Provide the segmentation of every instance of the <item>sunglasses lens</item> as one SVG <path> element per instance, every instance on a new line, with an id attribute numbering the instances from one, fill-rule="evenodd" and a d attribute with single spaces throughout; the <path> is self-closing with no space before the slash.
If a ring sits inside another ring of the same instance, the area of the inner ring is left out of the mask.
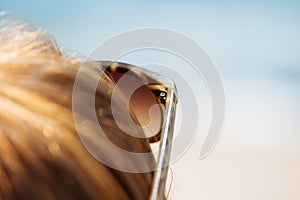
<path id="1" fill-rule="evenodd" d="M 158 102 L 157 98 L 153 92 L 138 78 L 134 76 L 125 74 L 124 73 L 116 72 L 109 71 L 107 74 L 111 77 L 117 85 L 120 90 L 121 90 L 125 97 L 129 99 L 129 107 L 131 111 L 135 116 L 138 122 L 143 128 L 147 138 L 149 138 L 150 142 L 154 142 L 158 141 L 160 137 L 160 133 L 163 119 L 163 114 L 162 109 Z"/>

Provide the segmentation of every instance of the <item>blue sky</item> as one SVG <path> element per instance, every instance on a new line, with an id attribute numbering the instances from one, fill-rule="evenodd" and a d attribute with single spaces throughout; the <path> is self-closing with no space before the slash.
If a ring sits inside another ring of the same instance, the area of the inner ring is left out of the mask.
<path id="1" fill-rule="evenodd" d="M 75 5 L 74 1 L 20 1 L 13 0 L 9 1 L 2 1 L 0 8 L 14 11 L 28 18 L 36 24 L 48 30 L 57 40 L 60 46 L 69 49 L 74 49 L 86 55 L 98 44 L 111 36 L 130 29 L 141 27 L 159 27 L 172 29 L 180 32 L 190 37 L 203 46 L 224 73 L 239 72 L 255 73 L 257 71 L 278 74 L 284 69 L 287 76 L 293 75 L 300 67 L 300 36 L 300 4 L 296 1 L 253 1 L 249 2 L 243 1 L 176 1 L 116 1 L 112 2 L 94 1 L 79 1 Z"/>

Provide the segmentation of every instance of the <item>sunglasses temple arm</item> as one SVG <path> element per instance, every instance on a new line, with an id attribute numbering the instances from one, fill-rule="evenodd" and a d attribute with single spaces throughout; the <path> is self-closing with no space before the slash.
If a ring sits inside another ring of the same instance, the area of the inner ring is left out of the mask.
<path id="1" fill-rule="evenodd" d="M 170 96 L 169 102 L 166 108 L 166 114 L 167 114 L 164 126 L 163 125 L 161 140 L 160 148 L 160 152 L 158 156 L 157 166 L 156 169 L 157 169 L 154 173 L 153 181 L 150 195 L 149 200 L 161 200 L 165 199 L 165 188 L 170 158 L 172 146 L 173 135 L 175 119 L 176 109 L 176 102 L 177 104 L 176 96 L 174 90 L 170 90 L 169 93 L 170 91 L 169 98 Z"/>

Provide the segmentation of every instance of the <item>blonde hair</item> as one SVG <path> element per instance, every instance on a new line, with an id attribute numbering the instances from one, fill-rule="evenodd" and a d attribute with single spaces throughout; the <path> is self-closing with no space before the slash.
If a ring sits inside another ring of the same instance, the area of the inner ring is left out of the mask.
<path id="1" fill-rule="evenodd" d="M 110 199 L 147 199 L 150 191 L 153 173 L 125 173 L 108 167 L 97 160 L 85 149 L 80 140 L 74 125 L 72 113 L 72 90 L 77 71 L 81 63 L 76 60 L 67 58 L 60 51 L 55 42 L 42 31 L 34 28 L 25 23 L 11 23 L 0 26 L 0 199 Z M 110 140 L 123 149 L 135 152 L 150 152 L 150 146 L 146 139 L 137 139 L 125 134 L 118 128 L 110 114 L 104 117 L 99 115 L 98 119 Z M 96 101 L 95 109 L 104 109 L 107 113 L 111 113 L 109 92 L 114 86 L 112 81 L 107 77 L 101 77 L 95 96 Z M 110 159 L 120 159 L 127 164 L 132 164 L 127 158 L 114 157 Z M 120 113 L 126 109 L 120 97 Z M 150 165 L 155 161 L 150 159 L 144 162 Z M 86 137 L 93 141 L 92 136 L 86 133 Z M 89 77 L 94 78 L 89 74 L 85 74 Z M 82 91 L 83 95 L 87 91 Z"/>

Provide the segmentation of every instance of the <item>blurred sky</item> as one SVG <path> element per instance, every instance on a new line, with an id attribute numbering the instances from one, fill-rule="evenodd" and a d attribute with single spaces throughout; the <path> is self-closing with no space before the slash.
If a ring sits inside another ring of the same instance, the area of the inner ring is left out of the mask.
<path id="1" fill-rule="evenodd" d="M 216 1 L 170 1 L 166 0 L 160 1 L 138 1 L 130 0 L 109 2 L 99 1 L 66 1 L 18 1 L 14 0 L 6 1 L 1 0 L 0 9 L 14 10 L 30 19 L 35 23 L 42 26 L 55 36 L 60 45 L 66 48 L 75 49 L 86 55 L 90 51 L 100 42 L 120 32 L 139 27 L 160 27 L 174 29 L 190 37 L 202 45 L 220 68 L 233 69 L 229 72 L 255 73 L 253 68 L 264 70 L 272 67 L 272 73 L 278 72 L 283 76 L 294 77 L 296 70 L 299 75 L 300 51 L 300 1 L 224 1 L 220 0 Z M 282 74 L 283 65 L 286 71 Z"/>
<path id="2" fill-rule="evenodd" d="M 207 117 L 210 113 L 208 100 L 203 100 L 200 107 L 202 111 L 202 125 L 201 134 L 184 157 L 174 165 L 173 198 L 178 199 L 197 199 L 202 195 L 203 199 L 254 199 L 271 200 L 282 199 L 287 200 L 300 199 L 300 175 L 299 171 L 300 161 L 300 1 L 241 1 L 237 0 L 227 1 L 171 1 L 167 0 L 159 1 L 131 1 L 127 0 L 110 2 L 96 1 L 32 1 L 1 0 L 0 9 L 11 10 L 25 16 L 36 24 L 48 30 L 56 39 L 59 45 L 67 49 L 74 49 L 86 55 L 100 43 L 114 35 L 132 29 L 142 27 L 161 27 L 178 31 L 191 38 L 202 46 L 213 60 L 218 68 L 223 79 L 226 92 L 227 107 L 226 121 L 222 137 L 213 155 L 205 161 L 201 162 L 197 159 L 200 150 L 201 142 L 209 124 Z M 161 59 L 176 64 L 172 58 L 152 55 L 156 59 Z M 127 59 L 138 64 L 138 55 Z M 209 98 L 209 95 L 198 94 L 203 99 Z M 198 179 L 202 181 L 194 182 L 190 179 Z M 200 192 L 197 186 L 201 187 Z"/>

